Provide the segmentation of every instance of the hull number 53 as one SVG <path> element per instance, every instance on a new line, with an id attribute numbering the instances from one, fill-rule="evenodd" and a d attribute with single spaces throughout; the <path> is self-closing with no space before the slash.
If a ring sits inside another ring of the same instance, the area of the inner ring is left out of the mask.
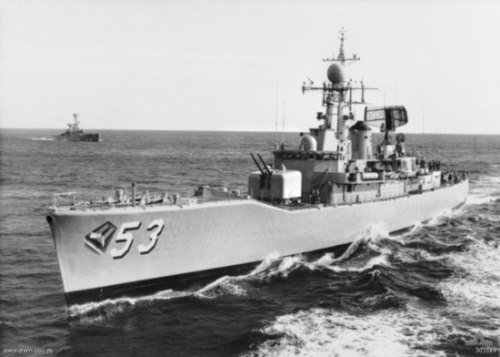
<path id="1" fill-rule="evenodd" d="M 98 254 L 103 254 L 106 250 L 114 235 L 114 241 L 116 245 L 110 251 L 111 256 L 115 259 L 123 258 L 132 248 L 134 240 L 133 232 L 138 230 L 142 225 L 140 221 L 135 221 L 131 222 L 124 222 L 117 231 L 116 228 L 111 222 L 107 222 L 87 235 L 85 238 L 85 244 Z M 163 230 L 165 225 L 163 219 L 155 219 L 147 226 L 148 237 L 148 241 L 137 246 L 137 250 L 141 255 L 150 253 L 154 249 Z M 114 234 L 116 230 L 116 235 Z"/>
<path id="2" fill-rule="evenodd" d="M 129 251 L 132 245 L 134 239 L 132 235 L 131 231 L 139 229 L 141 225 L 141 222 L 137 221 L 135 222 L 129 222 L 123 223 L 115 238 L 115 242 L 118 243 L 124 242 L 125 243 L 121 249 L 114 248 L 110 250 L 111 255 L 114 259 L 118 259 L 124 257 Z M 164 226 L 164 221 L 161 219 L 155 219 L 147 228 L 148 232 L 150 232 L 149 236 L 149 240 L 148 244 L 138 244 L 138 250 L 140 254 L 146 254 L 153 250 L 157 243 L 159 236 L 163 230 Z"/>

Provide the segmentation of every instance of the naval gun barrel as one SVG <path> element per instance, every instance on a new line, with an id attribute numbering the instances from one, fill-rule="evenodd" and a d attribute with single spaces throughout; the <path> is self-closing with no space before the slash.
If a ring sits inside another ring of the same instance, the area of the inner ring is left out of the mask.
<path id="1" fill-rule="evenodd" d="M 260 166 L 258 162 L 252 153 L 250 153 L 250 155 L 252 158 L 257 167 L 261 173 L 261 175 L 264 175 L 264 172 Z"/>
<path id="2" fill-rule="evenodd" d="M 266 170 L 268 175 L 269 175 L 269 178 L 272 174 L 272 173 L 269 169 L 267 165 L 260 154 L 257 154 L 257 155 L 261 161 L 262 164 Z"/>
<path id="3" fill-rule="evenodd" d="M 134 181 L 132 184 L 132 206 L 135 206 L 136 200 L 136 184 Z"/>

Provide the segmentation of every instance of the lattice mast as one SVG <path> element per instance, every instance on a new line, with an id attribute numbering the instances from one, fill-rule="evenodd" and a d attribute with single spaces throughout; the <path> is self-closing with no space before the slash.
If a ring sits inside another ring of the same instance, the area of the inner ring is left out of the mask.
<path id="1" fill-rule="evenodd" d="M 317 120 L 324 120 L 324 129 L 334 129 L 339 145 L 339 149 L 347 139 L 347 121 L 354 118 L 352 111 L 352 104 L 365 104 L 364 94 L 365 90 L 375 89 L 377 88 L 366 88 L 362 80 L 358 85 L 353 85 L 352 80 L 344 81 L 344 73 L 343 69 L 346 65 L 361 60 L 355 53 L 350 57 L 346 57 L 344 49 L 345 31 L 342 27 L 340 34 L 340 46 L 338 56 L 333 55 L 332 58 L 324 58 L 323 62 L 334 62 L 327 68 L 327 77 L 329 82 L 324 81 L 322 86 L 315 86 L 311 80 L 309 84 L 303 83 L 302 89 L 303 93 L 310 90 L 321 90 L 323 95 L 322 103 L 326 108 L 324 113 L 318 113 Z M 357 101 L 353 100 L 352 92 L 355 90 L 361 90 L 361 99 Z M 335 115 L 337 118 L 336 123 L 336 127 L 332 127 Z M 344 109 L 349 107 L 349 114 L 344 114 Z"/>

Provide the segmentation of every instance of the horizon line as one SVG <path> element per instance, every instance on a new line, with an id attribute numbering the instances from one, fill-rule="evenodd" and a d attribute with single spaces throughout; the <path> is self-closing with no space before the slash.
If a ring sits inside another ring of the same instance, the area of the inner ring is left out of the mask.
<path id="1" fill-rule="evenodd" d="M 211 130 L 203 129 L 135 129 L 131 128 L 117 129 L 86 129 L 85 132 L 98 131 L 137 131 L 141 132 L 162 131 L 169 132 L 167 131 L 176 132 L 217 132 L 240 133 L 297 133 L 306 132 L 303 130 L 290 130 L 278 131 L 256 130 L 237 130 L 215 129 Z M 472 135 L 495 136 L 499 136 L 500 133 L 464 133 L 442 132 L 416 132 L 410 131 L 406 132 L 398 131 L 393 133 L 398 133 L 422 135 Z M 5 127 L 0 127 L 0 130 L 55 130 L 63 130 L 60 128 L 27 128 Z M 373 134 L 383 134 L 374 130 Z"/>

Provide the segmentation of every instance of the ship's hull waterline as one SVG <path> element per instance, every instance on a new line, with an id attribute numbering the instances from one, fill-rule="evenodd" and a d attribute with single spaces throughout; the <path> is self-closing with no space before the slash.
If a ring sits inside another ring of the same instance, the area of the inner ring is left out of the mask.
<path id="1" fill-rule="evenodd" d="M 73 135 L 69 134 L 61 134 L 60 136 L 56 137 L 57 140 L 71 142 L 98 142 L 100 141 L 98 133 L 91 133 L 87 134 L 77 134 Z"/>
<path id="2" fill-rule="evenodd" d="M 184 287 L 199 279 L 213 278 L 224 275 L 229 268 L 251 269 L 252 264 L 263 260 L 271 254 L 284 256 L 327 249 L 351 243 L 375 226 L 389 232 L 405 229 L 464 203 L 467 197 L 468 180 L 432 191 L 398 198 L 360 204 L 284 209 L 249 199 L 228 200 L 182 206 L 175 205 L 126 207 L 112 211 L 88 209 L 84 211 L 65 208 L 53 208 L 47 218 L 51 228 L 57 252 L 66 298 L 69 305 L 169 288 Z"/>

